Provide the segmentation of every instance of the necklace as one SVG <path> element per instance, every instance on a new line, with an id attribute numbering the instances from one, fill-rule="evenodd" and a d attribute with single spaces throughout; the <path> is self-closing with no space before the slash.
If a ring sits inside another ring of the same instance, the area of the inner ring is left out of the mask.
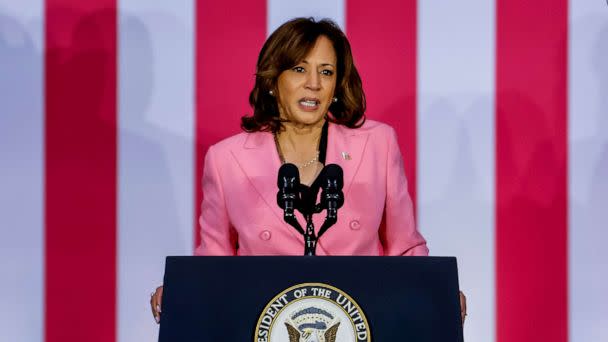
<path id="1" fill-rule="evenodd" d="M 299 169 L 303 169 L 313 164 L 318 161 L 319 155 L 319 151 L 317 150 L 314 158 L 304 163 L 300 164 L 296 164 L 296 165 Z"/>
<path id="2" fill-rule="evenodd" d="M 317 149 L 315 156 L 315 157 L 310 160 L 300 164 L 296 164 L 294 163 L 298 168 L 299 169 L 303 169 L 308 167 L 312 165 L 319 160 L 320 151 Z M 277 134 L 275 133 L 273 134 L 276 147 L 282 164 L 285 164 L 285 161 L 283 153 L 279 143 Z"/>

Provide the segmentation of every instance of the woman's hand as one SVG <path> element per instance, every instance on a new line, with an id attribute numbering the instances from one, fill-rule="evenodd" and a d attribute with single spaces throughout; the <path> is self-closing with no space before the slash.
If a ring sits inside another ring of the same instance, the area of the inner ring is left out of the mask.
<path id="1" fill-rule="evenodd" d="M 461 319 L 463 326 L 467 315 L 466 298 L 466 297 L 462 291 L 460 291 L 459 295 L 460 299 L 461 315 Z M 162 287 L 161 289 L 161 294 L 162 292 Z"/>
<path id="2" fill-rule="evenodd" d="M 152 312 L 156 323 L 160 323 L 161 306 L 162 300 L 163 286 L 160 286 L 156 288 L 156 290 L 151 294 L 150 303 Z"/>

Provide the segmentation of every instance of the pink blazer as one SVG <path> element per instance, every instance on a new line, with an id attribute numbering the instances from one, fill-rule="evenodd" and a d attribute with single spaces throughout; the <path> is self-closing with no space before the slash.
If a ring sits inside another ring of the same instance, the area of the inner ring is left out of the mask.
<path id="1" fill-rule="evenodd" d="M 334 124 L 329 124 L 326 164 L 334 163 L 340 165 L 344 172 L 344 206 L 338 211 L 338 222 L 321 237 L 317 247 L 317 255 L 428 255 L 427 243 L 415 226 L 412 203 L 407 191 L 407 182 L 395 132 L 390 126 L 368 119 L 362 128 L 352 129 Z M 210 147 L 206 155 L 203 178 L 203 194 L 202 213 L 199 220 L 200 226 L 201 243 L 195 251 L 195 255 L 303 255 L 303 237 L 292 227 L 283 222 L 283 213 L 276 203 L 277 177 L 280 161 L 271 132 L 254 133 L 241 133 L 226 139 Z M 317 231 L 324 219 L 325 211 L 313 217 Z M 301 225 L 306 224 L 300 214 L 299 219 Z M 343 152 L 347 153 L 351 158 L 343 158 Z"/>

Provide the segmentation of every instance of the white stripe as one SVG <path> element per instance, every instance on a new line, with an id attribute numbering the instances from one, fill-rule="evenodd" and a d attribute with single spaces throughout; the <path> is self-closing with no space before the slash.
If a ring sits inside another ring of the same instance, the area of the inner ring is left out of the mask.
<path id="1" fill-rule="evenodd" d="M 44 261 L 44 217 L 43 213 L 44 175 L 44 117 L 43 84 L 44 57 L 40 48 L 43 37 L 44 2 L 40 0 L 20 1 L 17 5 L 11 0 L 0 0 L 0 105 L 0 183 L 0 271 L 2 275 L 0 297 L 0 332 L 3 341 L 20 341 L 27 342 L 42 341 L 44 325 Z"/>
<path id="2" fill-rule="evenodd" d="M 290 19 L 297 17 L 313 17 L 318 20 L 325 18 L 333 19 L 343 30 L 345 27 L 345 9 L 344 0 L 307 0 L 303 1 L 267 0 L 267 31 L 268 35 L 285 22 Z"/>
<path id="3" fill-rule="evenodd" d="M 162 282 L 165 255 L 191 255 L 193 246 L 194 146 L 193 138 L 194 124 L 194 1 L 169 2 L 161 0 L 148 1 L 121 0 L 119 4 L 119 161 L 118 279 L 118 341 L 151 341 L 157 339 L 157 329 L 147 304 L 149 293 Z"/>
<path id="4" fill-rule="evenodd" d="M 569 282 L 570 342 L 608 341 L 608 296 L 605 291 L 608 287 L 608 250 L 605 245 L 608 240 L 608 143 L 608 66 L 605 59 L 608 54 L 608 7 L 605 1 L 571 0 L 569 15 L 569 204 Z"/>
<path id="5" fill-rule="evenodd" d="M 470 0 L 463 2 L 444 2 L 420 1 L 418 16 L 418 170 L 419 225 L 428 242 L 432 255 L 457 256 L 461 290 L 469 294 L 468 307 L 471 319 L 467 321 L 464 339 L 468 341 L 495 341 L 495 268 L 494 247 L 495 161 L 494 104 L 495 46 L 495 2 L 483 0 Z"/>

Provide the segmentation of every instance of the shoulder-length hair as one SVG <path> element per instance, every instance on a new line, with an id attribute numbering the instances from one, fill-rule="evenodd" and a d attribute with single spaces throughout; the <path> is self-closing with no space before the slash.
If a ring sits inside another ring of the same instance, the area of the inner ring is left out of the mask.
<path id="1" fill-rule="evenodd" d="M 297 18 L 289 21 L 280 26 L 266 41 L 260 52 L 257 63 L 255 84 L 249 96 L 249 102 L 253 109 L 253 115 L 241 117 L 241 128 L 248 132 L 264 131 L 279 132 L 282 128 L 282 121 L 279 114 L 277 99 L 269 92 L 276 89 L 278 77 L 284 71 L 292 68 L 303 60 L 313 47 L 320 36 L 325 36 L 332 42 L 337 58 L 337 74 L 336 87 L 334 95 L 339 100 L 330 104 L 328 119 L 332 122 L 352 128 L 359 128 L 365 122 L 365 98 L 360 77 L 353 60 L 350 45 L 345 35 L 335 23 L 327 19 L 316 21 L 312 18 Z"/>

